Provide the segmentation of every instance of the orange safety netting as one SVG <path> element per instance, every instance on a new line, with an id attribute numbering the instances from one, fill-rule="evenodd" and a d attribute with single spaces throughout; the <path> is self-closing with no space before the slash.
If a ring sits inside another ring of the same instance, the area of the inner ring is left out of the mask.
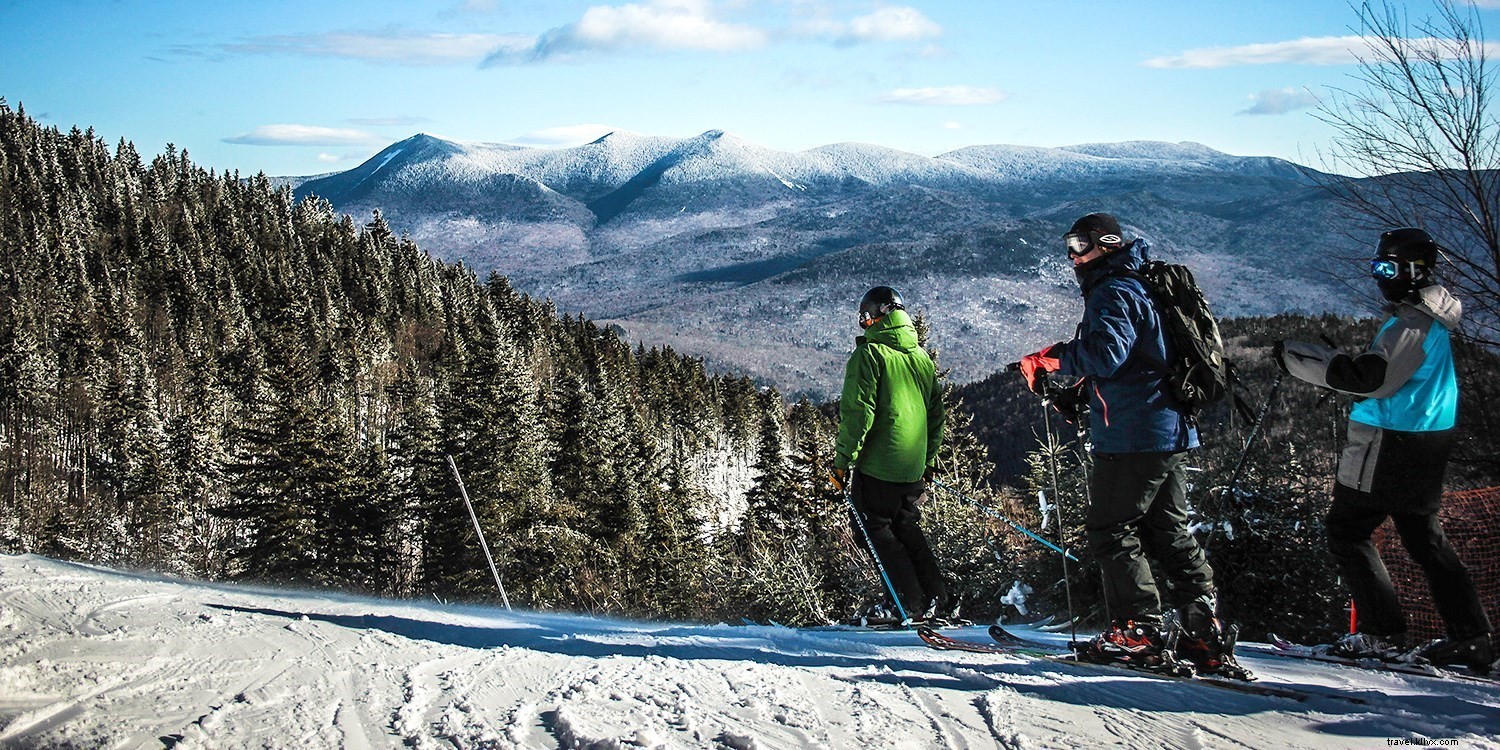
<path id="1" fill-rule="evenodd" d="M 1500 486 L 1444 494 L 1439 516 L 1445 533 L 1460 559 L 1466 566 L 1492 622 L 1500 615 Z M 1374 540 L 1402 602 L 1408 621 L 1409 638 L 1424 639 L 1446 637 L 1444 626 L 1433 604 L 1425 574 L 1406 552 L 1391 522 L 1387 520 L 1374 534 Z"/>

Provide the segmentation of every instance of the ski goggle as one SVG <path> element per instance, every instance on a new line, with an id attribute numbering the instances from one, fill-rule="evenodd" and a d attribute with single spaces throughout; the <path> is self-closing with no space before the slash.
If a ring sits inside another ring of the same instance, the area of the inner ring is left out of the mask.
<path id="1" fill-rule="evenodd" d="M 1089 252 L 1093 245 L 1090 236 L 1086 233 L 1073 233 L 1065 235 L 1063 239 L 1069 255 L 1074 257 L 1081 256 Z"/>
<path id="2" fill-rule="evenodd" d="M 1390 258 L 1376 258 L 1370 261 L 1370 272 L 1372 277 L 1378 280 L 1395 280 L 1402 275 L 1403 265 L 1400 261 Z M 1417 268 L 1419 264 L 1413 262 L 1406 264 L 1408 276 L 1415 279 L 1418 275 Z"/>

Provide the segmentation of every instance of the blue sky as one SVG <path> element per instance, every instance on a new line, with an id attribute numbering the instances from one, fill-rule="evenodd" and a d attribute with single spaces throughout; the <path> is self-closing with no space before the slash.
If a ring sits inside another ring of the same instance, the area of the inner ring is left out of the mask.
<path id="1" fill-rule="evenodd" d="M 474 0 L 327 2 L 137 2 L 133 0 L 0 0 L 0 95 L 50 126 L 91 126 L 111 143 L 124 136 L 150 155 L 172 142 L 203 166 L 277 175 L 311 174 L 351 168 L 390 143 L 421 131 L 457 140 L 571 146 L 613 129 L 685 137 L 718 127 L 775 149 L 798 150 L 840 141 L 863 141 L 930 155 L 973 144 L 1061 145 L 1138 139 L 1199 142 L 1233 154 L 1278 156 L 1314 165 L 1330 134 L 1309 109 L 1329 87 L 1350 84 L 1355 13 L 1344 0 L 1199 0 L 1195 2 L 934 0 Z M 1426 13 L 1430 3 L 1412 2 L 1412 14 Z M 1482 8 L 1481 19 L 1493 23 L 1498 11 Z"/>

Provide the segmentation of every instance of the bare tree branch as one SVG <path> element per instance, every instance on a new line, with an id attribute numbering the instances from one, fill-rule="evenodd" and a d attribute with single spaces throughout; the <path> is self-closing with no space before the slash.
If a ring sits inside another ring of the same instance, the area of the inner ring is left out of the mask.
<path id="1" fill-rule="evenodd" d="M 1482 26 L 1473 5 L 1452 0 L 1434 0 L 1432 15 L 1413 22 L 1394 0 L 1366 0 L 1356 7 L 1356 32 L 1367 41 L 1350 87 L 1331 89 L 1314 114 L 1337 132 L 1327 152 L 1321 154 L 1326 173 L 1317 180 L 1372 230 L 1419 225 L 1431 231 L 1447 249 L 1443 281 L 1466 303 L 1466 323 L 1461 334 L 1491 348 L 1500 345 L 1500 129 L 1489 93 L 1494 71 L 1487 56 Z"/>

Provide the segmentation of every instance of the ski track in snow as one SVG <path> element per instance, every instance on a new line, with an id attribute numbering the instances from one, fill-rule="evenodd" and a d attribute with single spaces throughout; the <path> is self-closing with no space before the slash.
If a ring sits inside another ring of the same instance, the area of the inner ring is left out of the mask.
<path id="1" fill-rule="evenodd" d="M 1500 749 L 1500 688 L 1275 658 L 1246 649 L 1244 660 L 1269 684 L 1357 696 L 1369 705 L 1324 698 L 1292 701 L 1014 656 L 931 651 L 908 632 L 801 631 L 775 626 L 697 626 L 376 600 L 331 594 L 188 582 L 22 556 L 0 556 L 0 750 L 15 748 L 516 748 L 777 750 L 795 748 L 896 748 L 902 750 L 1026 750 L 1105 746 L 1128 748 L 1345 748 L 1386 746 L 1387 739 L 1457 740 L 1458 747 Z M 984 639 L 979 629 L 959 636 Z"/>

